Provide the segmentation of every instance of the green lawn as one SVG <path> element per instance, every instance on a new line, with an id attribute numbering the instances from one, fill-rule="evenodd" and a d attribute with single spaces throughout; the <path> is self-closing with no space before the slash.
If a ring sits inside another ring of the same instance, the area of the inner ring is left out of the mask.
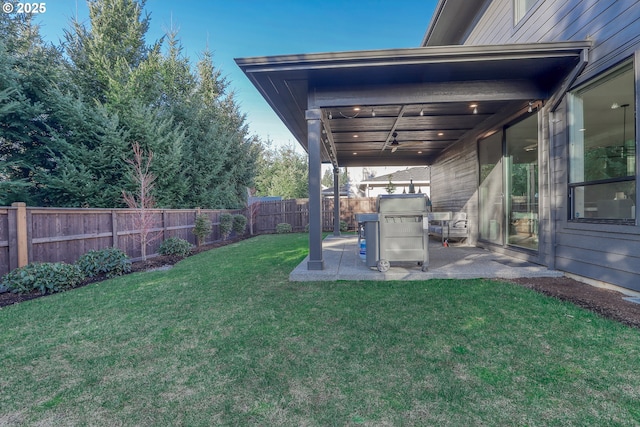
<path id="1" fill-rule="evenodd" d="M 212 425 L 335 426 L 355 425 L 518 426 L 530 425 L 623 426 L 640 425 L 640 332 L 521 287 L 491 280 L 435 280 L 423 282 L 385 282 L 288 283 L 288 274 L 307 253 L 306 234 L 261 236 L 189 258 L 165 272 L 139 273 L 0 309 L 0 425 L 208 426 Z"/>

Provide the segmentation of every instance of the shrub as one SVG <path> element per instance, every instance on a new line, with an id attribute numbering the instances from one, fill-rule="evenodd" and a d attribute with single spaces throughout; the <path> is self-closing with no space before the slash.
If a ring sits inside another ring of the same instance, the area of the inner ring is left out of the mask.
<path id="1" fill-rule="evenodd" d="M 290 224 L 286 223 L 278 223 L 276 227 L 276 233 L 281 234 L 287 233 L 291 233 L 292 231 L 292 227 Z"/>
<path id="2" fill-rule="evenodd" d="M 15 293 L 28 293 L 34 290 L 39 290 L 42 294 L 58 292 L 73 288 L 80 284 L 85 278 L 80 268 L 76 264 L 56 263 L 32 263 L 22 267 L 18 268 L 5 275 L 2 281 L 9 291 Z"/>
<path id="3" fill-rule="evenodd" d="M 204 243 L 206 237 L 211 233 L 212 229 L 212 224 L 210 219 L 206 214 L 201 214 L 196 217 L 195 221 L 195 225 L 192 233 L 196 236 L 198 246 Z"/>
<path id="4" fill-rule="evenodd" d="M 159 253 L 162 255 L 175 255 L 184 257 L 189 255 L 193 246 L 187 241 L 183 239 L 175 237 L 171 237 L 163 241 L 159 248 Z"/>
<path id="5" fill-rule="evenodd" d="M 244 215 L 241 214 L 237 214 L 233 216 L 233 223 L 232 227 L 235 232 L 239 235 L 243 235 L 244 234 L 246 229 L 247 219 Z"/>
<path id="6" fill-rule="evenodd" d="M 340 230 L 341 232 L 345 232 L 348 231 L 348 226 L 347 222 L 341 220 L 340 223 Z"/>
<path id="7" fill-rule="evenodd" d="M 220 216 L 220 232 L 224 241 L 225 240 L 227 239 L 232 230 L 233 224 L 233 217 L 231 214 L 227 213 L 222 213 Z"/>
<path id="8" fill-rule="evenodd" d="M 101 274 L 105 274 L 109 278 L 131 272 L 131 264 L 127 255 L 119 249 L 115 248 L 107 248 L 100 250 L 91 250 L 80 257 L 76 262 L 76 264 L 86 277 L 94 277 Z"/>

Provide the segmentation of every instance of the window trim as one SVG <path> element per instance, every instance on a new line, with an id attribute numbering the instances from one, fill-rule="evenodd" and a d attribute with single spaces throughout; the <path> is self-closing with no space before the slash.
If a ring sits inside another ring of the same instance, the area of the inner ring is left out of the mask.
<path id="1" fill-rule="evenodd" d="M 520 19 L 517 19 L 516 13 L 517 7 L 516 3 L 522 0 L 512 0 L 512 13 L 514 31 L 518 29 L 525 23 L 538 7 L 542 4 L 542 0 L 538 0 L 533 3 L 529 8 L 522 16 Z"/>
<path id="2" fill-rule="evenodd" d="M 640 166 L 638 161 L 639 155 L 638 151 L 640 130 L 640 114 L 638 114 L 640 87 L 640 51 L 636 51 L 632 56 L 628 57 L 569 91 L 567 95 L 569 99 L 574 94 L 602 83 L 608 78 L 613 78 L 617 75 L 626 72 L 625 68 L 630 68 L 634 75 L 634 94 L 635 138 L 636 151 L 635 174 L 624 176 L 597 180 L 577 182 L 571 182 L 571 173 L 572 167 L 571 156 L 567 156 L 567 183 L 568 187 L 567 197 L 568 201 L 567 210 L 567 224 L 605 224 L 626 227 L 639 225 L 637 210 L 634 219 L 590 218 L 575 218 L 574 192 L 575 188 L 614 183 L 635 182 L 636 199 L 640 188 Z M 567 148 L 571 143 L 571 125 L 568 121 L 566 126 L 567 134 Z M 567 106 L 567 116 L 572 112 L 571 101 Z"/>

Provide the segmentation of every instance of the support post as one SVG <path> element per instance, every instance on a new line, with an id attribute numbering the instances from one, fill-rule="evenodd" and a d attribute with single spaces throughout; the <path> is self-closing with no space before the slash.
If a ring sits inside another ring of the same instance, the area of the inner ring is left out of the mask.
<path id="1" fill-rule="evenodd" d="M 307 265 L 307 270 L 324 270 L 324 264 L 322 250 L 322 212 L 321 189 L 321 116 L 321 109 L 311 109 L 306 111 L 306 117 L 308 129 L 308 148 L 309 160 L 308 164 L 309 196 L 309 257 Z"/>
<path id="2" fill-rule="evenodd" d="M 18 258 L 18 267 L 22 267 L 28 264 L 28 247 L 27 224 L 27 220 L 26 203 L 22 202 L 14 202 L 11 206 L 17 208 L 16 215 L 16 242 Z"/>
<path id="3" fill-rule="evenodd" d="M 333 170 L 334 186 L 334 229 L 333 236 L 341 236 L 340 227 L 340 200 L 339 177 L 339 168 L 335 166 Z"/>

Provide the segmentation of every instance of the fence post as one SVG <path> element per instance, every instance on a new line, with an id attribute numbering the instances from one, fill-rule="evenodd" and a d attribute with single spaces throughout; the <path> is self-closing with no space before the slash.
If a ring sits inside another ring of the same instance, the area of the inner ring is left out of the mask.
<path id="1" fill-rule="evenodd" d="M 16 215 L 16 242 L 18 258 L 18 267 L 22 267 L 28 264 L 28 247 L 27 224 L 27 220 L 26 203 L 22 202 L 14 202 L 11 206 L 17 208 Z"/>

